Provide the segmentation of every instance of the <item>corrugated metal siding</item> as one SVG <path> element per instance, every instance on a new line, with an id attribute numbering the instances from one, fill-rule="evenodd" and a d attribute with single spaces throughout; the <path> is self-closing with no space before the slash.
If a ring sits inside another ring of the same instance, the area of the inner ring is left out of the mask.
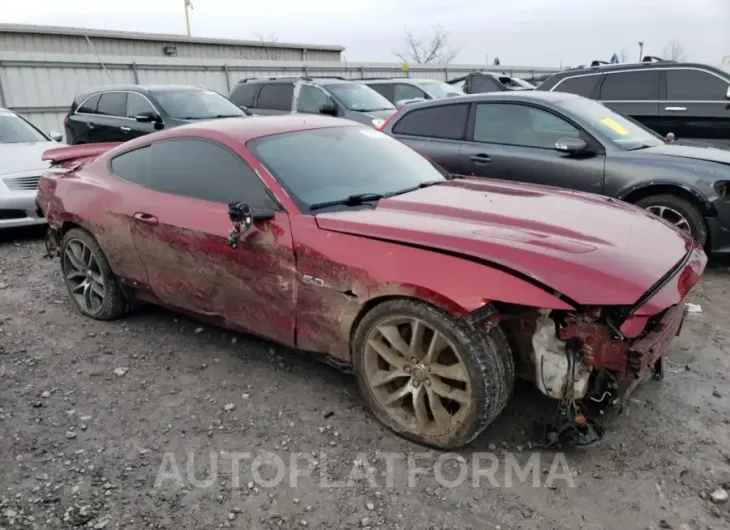
<path id="1" fill-rule="evenodd" d="M 176 42 L 173 38 L 169 40 L 147 41 L 91 36 L 88 41 L 81 35 L 52 35 L 28 33 L 10 33 L 0 31 L 0 52 L 10 52 L 17 51 L 43 53 L 94 54 L 114 56 L 167 57 L 162 48 L 171 45 L 175 46 L 177 52 L 173 57 L 182 58 L 209 59 L 301 61 L 305 59 L 313 61 L 340 61 L 340 52 L 324 50 L 312 50 L 295 47 L 290 48 L 280 47 L 251 46 L 220 44 L 209 44 Z"/>
<path id="2" fill-rule="evenodd" d="M 285 75 L 300 75 L 339 76 L 352 79 L 364 77 L 414 77 L 444 80 L 455 78 L 485 67 L 479 65 L 413 66 L 407 74 L 403 72 L 400 64 L 388 63 L 352 63 L 285 61 L 229 61 L 217 59 L 152 58 L 135 56 L 120 57 L 11 52 L 0 52 L 0 105 L 14 109 L 24 114 L 35 124 L 47 131 L 62 131 L 62 120 L 75 95 L 99 86 L 114 84 L 186 84 L 206 87 L 226 95 L 238 80 L 250 77 L 271 77 Z M 527 76 L 552 72 L 558 70 L 549 68 L 500 66 L 498 71 Z"/>

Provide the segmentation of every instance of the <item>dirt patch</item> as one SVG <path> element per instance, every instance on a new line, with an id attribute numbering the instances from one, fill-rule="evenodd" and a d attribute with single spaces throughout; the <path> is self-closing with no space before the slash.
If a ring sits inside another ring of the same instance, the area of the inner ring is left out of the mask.
<path id="1" fill-rule="evenodd" d="M 383 428 L 363 409 L 352 378 L 277 345 L 208 326 L 159 309 L 147 308 L 122 321 L 103 323 L 81 317 L 72 306 L 61 280 L 57 261 L 43 260 L 42 232 L 4 233 L 0 256 L 0 528 L 154 528 L 187 529 L 231 528 L 546 529 L 730 528 L 730 502 L 713 503 L 712 494 L 719 488 L 730 489 L 730 388 L 728 382 L 730 339 L 730 275 L 723 265 L 710 269 L 690 299 L 704 310 L 692 316 L 673 345 L 664 382 L 649 382 L 635 393 L 625 414 L 609 421 L 607 437 L 599 448 L 564 454 L 575 488 L 565 479 L 550 480 L 555 452 L 533 452 L 528 444 L 531 424 L 552 414 L 552 404 L 526 385 L 519 384 L 505 412 L 473 445 L 448 459 L 404 441 Z M 531 473 L 507 487 L 510 458 L 526 470 L 531 458 L 537 463 L 537 487 Z M 491 466 L 488 454 L 499 464 L 493 476 L 478 472 Z M 278 457 L 284 465 L 284 478 L 277 482 Z M 465 465 L 468 478 L 458 480 Z M 175 483 L 175 467 L 183 483 Z M 238 473 L 231 463 L 239 458 Z"/>

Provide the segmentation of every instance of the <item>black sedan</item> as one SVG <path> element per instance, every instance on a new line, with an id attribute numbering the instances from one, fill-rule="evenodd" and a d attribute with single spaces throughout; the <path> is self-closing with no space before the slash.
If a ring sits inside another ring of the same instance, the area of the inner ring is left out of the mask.
<path id="1" fill-rule="evenodd" d="M 530 91 L 518 91 L 471 95 L 411 104 L 403 108 L 382 126 L 381 130 L 403 141 L 452 173 L 551 185 L 610 196 L 641 206 L 691 234 L 715 254 L 730 254 L 730 151 L 706 147 L 695 147 L 673 144 L 631 119 L 618 114 L 596 101 L 566 93 Z"/>

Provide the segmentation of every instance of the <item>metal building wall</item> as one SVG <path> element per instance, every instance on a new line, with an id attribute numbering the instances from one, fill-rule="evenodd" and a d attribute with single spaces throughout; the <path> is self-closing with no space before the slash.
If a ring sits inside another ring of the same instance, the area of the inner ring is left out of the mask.
<path id="1" fill-rule="evenodd" d="M 239 60 L 329 61 L 339 61 L 343 47 L 334 46 L 282 43 L 270 43 L 264 46 L 262 42 L 242 41 L 188 37 L 177 35 L 164 35 L 65 28 L 4 24 L 0 24 L 0 52 L 20 52 L 63 53 L 76 55 L 95 54 L 106 56 L 166 57 L 165 46 L 175 46 L 175 58 Z"/>
<path id="2" fill-rule="evenodd" d="M 316 75 L 338 76 L 354 79 L 365 77 L 397 77 L 406 76 L 446 80 L 464 75 L 472 71 L 489 69 L 517 76 L 530 76 L 555 72 L 557 68 L 514 66 L 485 67 L 481 65 L 441 65 L 413 66 L 407 74 L 402 71 L 402 65 L 395 63 L 364 63 L 281 61 L 243 61 L 239 60 L 160 58 L 134 56 L 116 57 L 18 52 L 0 52 L 0 105 L 20 112 L 45 131 L 62 131 L 62 120 L 76 94 L 100 86 L 125 83 L 152 84 L 184 84 L 205 87 L 227 95 L 236 82 L 247 77 L 265 77 L 287 75 Z"/>

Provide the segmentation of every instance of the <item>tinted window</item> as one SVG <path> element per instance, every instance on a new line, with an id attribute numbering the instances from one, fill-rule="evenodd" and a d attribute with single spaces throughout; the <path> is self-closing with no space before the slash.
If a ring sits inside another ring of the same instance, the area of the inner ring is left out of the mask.
<path id="1" fill-rule="evenodd" d="M 331 97 L 318 88 L 310 85 L 305 84 L 300 87 L 297 104 L 297 111 L 304 113 L 319 113 L 322 106 L 328 103 L 332 103 Z"/>
<path id="2" fill-rule="evenodd" d="M 275 110 L 290 111 L 292 107 L 294 85 L 291 83 L 271 83 L 262 85 L 255 108 Z"/>
<path id="3" fill-rule="evenodd" d="M 726 102 L 726 96 L 729 83 L 707 72 L 687 69 L 689 70 L 666 70 L 667 94 L 667 100 L 683 101 L 717 101 Z"/>
<path id="4" fill-rule="evenodd" d="M 12 112 L 0 109 L 0 143 L 45 142 L 49 140 L 33 126 L 22 118 Z"/>
<path id="5" fill-rule="evenodd" d="M 401 100 L 411 99 L 418 98 L 426 98 L 425 92 L 419 88 L 409 84 L 402 83 L 398 83 L 395 85 L 394 100 L 397 102 Z"/>
<path id="6" fill-rule="evenodd" d="M 468 111 L 468 104 L 459 104 L 425 108 L 406 113 L 393 127 L 393 133 L 399 134 L 451 139 L 460 139 L 464 137 Z"/>
<path id="7" fill-rule="evenodd" d="M 654 101 L 658 99 L 659 75 L 657 71 L 639 71 L 633 72 L 617 73 L 606 75 L 600 91 L 600 99 L 609 101 L 616 100 L 647 100 Z"/>
<path id="8" fill-rule="evenodd" d="M 133 118 L 138 115 L 144 113 L 155 113 L 154 109 L 145 97 L 136 93 L 129 93 L 127 99 L 127 117 Z"/>
<path id="9" fill-rule="evenodd" d="M 268 197 L 263 184 L 251 168 L 233 152 L 222 146 L 208 141 L 193 139 L 159 141 L 152 144 L 150 155 L 150 187 L 161 192 L 221 203 L 243 201 L 254 207 L 272 207 L 273 203 Z"/>
<path id="10" fill-rule="evenodd" d="M 111 161 L 111 170 L 113 174 L 125 180 L 144 186 L 149 186 L 149 173 L 150 147 L 143 147 L 115 157 Z"/>
<path id="11" fill-rule="evenodd" d="M 469 80 L 470 88 L 469 86 L 470 93 L 486 93 L 490 92 L 499 91 L 495 80 L 489 76 L 471 76 Z"/>
<path id="12" fill-rule="evenodd" d="M 127 93 L 121 92 L 109 92 L 101 95 L 100 99 L 97 106 L 97 113 L 104 115 L 125 117 L 126 115 Z"/>
<path id="13" fill-rule="evenodd" d="M 553 90 L 563 92 L 579 95 L 585 97 L 591 97 L 592 94 L 598 82 L 603 77 L 600 75 L 590 75 L 588 76 L 576 77 L 567 79 L 557 85 Z"/>
<path id="14" fill-rule="evenodd" d="M 474 141 L 539 148 L 552 149 L 558 140 L 564 138 L 580 138 L 579 130 L 564 120 L 544 110 L 517 104 L 482 104 L 477 106 L 475 118 L 474 135 Z"/>
<path id="15" fill-rule="evenodd" d="M 206 119 L 222 117 L 229 117 L 244 116 L 243 111 L 229 100 L 214 91 L 206 90 L 171 90 L 167 91 L 157 91 L 153 93 L 159 104 L 171 117 L 181 119 Z"/>
<path id="16" fill-rule="evenodd" d="M 284 187 L 303 210 L 316 203 L 342 199 L 354 194 L 363 193 L 387 194 L 413 188 L 426 181 L 445 181 L 446 177 L 425 158 L 409 147 L 392 137 L 368 127 L 356 126 L 345 126 L 294 132 L 271 136 L 251 141 L 247 145 Z"/>
<path id="17" fill-rule="evenodd" d="M 92 96 L 87 99 L 77 108 L 76 112 L 81 112 L 91 114 L 96 113 L 96 109 L 100 98 L 100 94 L 95 94 L 97 95 Z"/>
<path id="18" fill-rule="evenodd" d="M 394 88 L 392 84 L 386 83 L 374 83 L 372 84 L 367 84 L 367 86 L 374 90 L 384 97 L 390 101 L 394 100 L 393 99 Z"/>
<path id="19" fill-rule="evenodd" d="M 241 106 L 252 107 L 253 105 L 256 94 L 260 85 L 255 83 L 254 84 L 248 83 L 240 83 L 234 90 L 229 99 L 235 104 Z"/>

